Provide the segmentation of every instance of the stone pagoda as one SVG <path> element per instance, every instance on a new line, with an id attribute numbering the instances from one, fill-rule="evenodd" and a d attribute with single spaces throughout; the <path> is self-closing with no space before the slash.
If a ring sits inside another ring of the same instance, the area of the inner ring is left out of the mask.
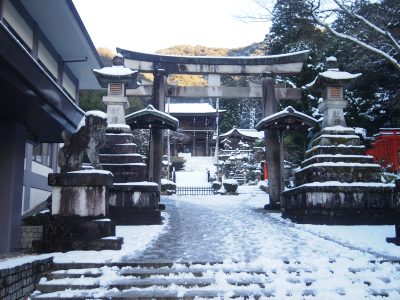
<path id="1" fill-rule="evenodd" d="M 326 71 L 318 74 L 315 80 L 306 87 L 323 93 L 323 100 L 318 109 L 323 113 L 322 130 L 314 136 L 311 147 L 306 153 L 306 158 L 295 174 L 295 187 L 283 192 L 284 203 L 283 212 L 283 217 L 287 217 L 298 223 L 331 224 L 395 224 L 399 214 L 395 206 L 395 188 L 393 184 L 381 183 L 381 166 L 372 162 L 372 156 L 366 156 L 364 147 L 354 129 L 346 126 L 343 110 L 347 105 L 347 101 L 343 97 L 344 88 L 362 74 L 352 74 L 340 71 L 334 66 L 337 58 L 331 57 L 326 60 L 331 67 Z"/>
<path id="2" fill-rule="evenodd" d="M 137 151 L 137 145 L 133 143 L 133 136 L 130 128 L 125 121 L 125 110 L 128 106 L 128 100 L 125 94 L 126 88 L 138 88 L 137 78 L 138 72 L 125 67 L 122 55 L 118 54 L 113 60 L 113 66 L 93 70 L 100 84 L 103 88 L 107 88 L 107 95 L 103 97 L 103 101 L 107 106 L 107 118 L 108 126 L 106 130 L 106 142 L 100 153 L 100 162 L 103 169 L 111 171 L 114 175 L 114 185 L 110 188 L 109 205 L 110 218 L 120 225 L 147 224 L 156 224 L 161 222 L 161 218 L 159 208 L 159 188 L 158 183 L 148 182 L 148 169 L 141 156 Z"/>

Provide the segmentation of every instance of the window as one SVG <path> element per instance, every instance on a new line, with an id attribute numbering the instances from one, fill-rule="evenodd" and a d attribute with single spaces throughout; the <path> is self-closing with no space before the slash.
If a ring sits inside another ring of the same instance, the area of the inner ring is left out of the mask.
<path id="1" fill-rule="evenodd" d="M 40 143 L 33 147 L 32 158 L 32 160 L 49 167 L 52 167 L 53 153 L 53 149 L 52 144 L 44 143 Z"/>

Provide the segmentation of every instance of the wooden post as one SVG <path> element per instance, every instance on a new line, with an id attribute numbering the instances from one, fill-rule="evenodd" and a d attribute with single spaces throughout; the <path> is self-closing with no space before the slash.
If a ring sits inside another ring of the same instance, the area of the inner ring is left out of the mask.
<path id="1" fill-rule="evenodd" d="M 18 250 L 19 244 L 23 189 L 24 164 L 26 129 L 24 125 L 16 121 L 0 121 L 0 132 L 5 141 L 0 148 L 0 226 L 1 230 L 0 241 L 0 253 L 5 253 Z"/>
<path id="2" fill-rule="evenodd" d="M 150 174 L 152 174 L 152 180 L 160 185 L 161 184 L 162 164 L 163 146 L 162 129 L 152 129 L 152 138 L 151 142 L 152 156 L 154 156 L 149 158 L 152 159 L 152 170 L 150 170 Z M 154 72 L 153 95 L 152 103 L 155 109 L 165 112 L 165 104 L 166 92 L 167 78 L 168 76 L 165 70 L 159 69 Z"/>
<path id="3" fill-rule="evenodd" d="M 196 156 L 196 134 L 194 130 L 193 134 L 192 147 L 192 156 Z"/>
<path id="4" fill-rule="evenodd" d="M 281 133 L 275 129 L 269 129 L 264 131 L 267 158 L 268 178 L 269 188 L 268 186 L 270 204 L 264 207 L 268 209 L 280 209 L 280 197 L 282 190 L 282 184 L 281 149 L 280 141 Z M 264 118 L 277 112 L 277 104 L 275 96 L 274 82 L 271 74 L 267 73 L 263 73 L 262 84 L 262 96 L 263 102 Z"/>
<path id="5" fill-rule="evenodd" d="M 206 141 L 205 150 L 205 156 L 209 156 L 209 140 L 208 136 L 209 134 L 210 133 L 206 132 L 206 139 L 205 143 Z"/>

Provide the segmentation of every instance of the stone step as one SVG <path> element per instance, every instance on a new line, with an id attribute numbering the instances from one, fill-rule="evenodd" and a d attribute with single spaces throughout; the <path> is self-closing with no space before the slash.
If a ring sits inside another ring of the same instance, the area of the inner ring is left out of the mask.
<path id="1" fill-rule="evenodd" d="M 356 135 L 355 131 L 353 128 L 340 126 L 336 126 L 332 127 L 327 127 L 323 128 L 320 132 L 316 134 L 316 138 L 321 135 L 326 134 L 328 134 L 333 135 L 331 134 L 340 135 Z"/>
<path id="2" fill-rule="evenodd" d="M 355 135 L 343 135 L 327 134 L 323 134 L 313 140 L 312 145 L 314 146 L 319 145 L 326 146 L 330 146 L 335 145 L 333 146 L 344 145 L 351 145 L 356 146 L 360 145 L 360 140 L 359 136 Z"/>
<path id="3" fill-rule="evenodd" d="M 136 182 L 143 181 L 147 180 L 148 176 L 147 175 L 147 168 L 146 164 L 142 163 L 128 163 L 126 164 L 101 164 L 104 169 L 109 171 L 113 173 L 114 177 L 114 183 Z"/>
<path id="4" fill-rule="evenodd" d="M 133 135 L 130 133 L 122 133 L 120 134 L 108 133 L 107 132 L 105 141 L 107 145 L 118 144 L 133 143 Z"/>
<path id="5" fill-rule="evenodd" d="M 109 206 L 109 210 L 110 218 L 118 225 L 148 225 L 161 224 L 162 222 L 160 209 L 159 211 L 158 206 L 158 201 L 154 201 L 152 206 L 147 207 L 125 206 L 119 206 L 119 207 L 111 205 Z"/>
<path id="6" fill-rule="evenodd" d="M 373 163 L 373 158 L 372 156 L 360 155 L 346 155 L 338 154 L 334 155 L 328 154 L 325 154 L 321 155 L 316 155 L 309 158 L 303 161 L 302 160 L 301 167 L 303 168 L 309 165 L 316 164 L 314 163 L 333 162 L 356 163 Z"/>
<path id="7" fill-rule="evenodd" d="M 359 182 L 381 182 L 381 169 L 380 165 L 374 164 L 365 164 L 334 162 L 326 162 L 322 163 L 316 163 L 305 167 L 295 172 L 295 176 L 296 186 L 299 186 L 303 184 L 315 182 L 338 181 L 346 183 Z"/>
<path id="8" fill-rule="evenodd" d="M 159 268 L 143 268 L 127 267 L 125 266 L 119 270 L 118 273 L 123 276 L 133 276 L 137 278 L 147 278 L 152 276 L 161 275 L 170 275 L 187 274 L 191 274 L 195 277 L 204 277 L 206 273 L 210 271 L 210 268 L 202 267 L 180 267 L 182 268 L 177 267 L 165 268 L 167 267 Z M 52 279 L 75 278 L 88 277 L 86 278 L 94 277 L 92 278 L 98 277 L 103 275 L 102 269 L 97 268 L 89 268 L 85 269 L 79 269 L 59 270 L 48 273 L 45 276 L 48 280 Z M 217 268 L 212 271 L 221 271 L 227 274 L 244 273 L 237 269 L 231 270 L 233 269 L 221 268 L 222 269 Z M 265 271 L 258 269 L 254 269 L 252 270 L 246 270 L 245 274 L 254 275 L 266 275 Z"/>
<path id="9" fill-rule="evenodd" d="M 344 145 L 336 146 L 323 146 L 317 145 L 306 151 L 306 158 L 311 158 L 312 156 L 319 155 L 335 155 L 339 154 L 344 155 L 364 155 L 365 153 L 365 146 L 348 146 Z"/>
<path id="10" fill-rule="evenodd" d="M 135 278 L 128 278 L 118 277 L 110 282 L 109 281 L 108 288 L 111 289 L 126 290 L 134 288 L 138 288 L 142 289 L 151 288 L 155 289 L 162 288 L 166 288 L 173 285 L 188 289 L 195 287 L 197 288 L 210 286 L 216 283 L 215 274 L 204 275 L 204 277 L 191 277 L 192 273 L 184 275 L 178 272 L 178 276 L 170 276 L 173 274 L 166 274 L 171 277 Z M 66 278 L 49 280 L 40 282 L 36 287 L 37 290 L 43 293 L 51 293 L 71 289 L 81 289 L 85 290 L 99 288 L 100 286 L 98 278 L 88 277 L 80 277 L 74 278 L 68 277 Z M 268 281 L 268 277 L 266 274 L 262 275 L 253 276 L 242 271 L 242 276 L 248 275 L 246 280 L 241 278 L 237 279 L 233 278 L 229 278 L 229 274 L 225 273 L 226 277 L 226 283 L 233 286 L 240 286 L 259 285 L 262 289 Z"/>
<path id="11" fill-rule="evenodd" d="M 141 155 L 137 153 L 131 153 L 127 154 L 101 154 L 99 155 L 100 159 L 101 164 L 116 164 L 137 163 L 143 163 L 143 159 Z"/>
<path id="12" fill-rule="evenodd" d="M 94 263 L 76 263 L 54 264 L 55 271 L 46 273 L 35 288 L 36 292 L 29 299 L 93 299 L 180 299 L 215 298 L 221 299 L 232 298 L 261 298 L 280 297 L 283 291 L 277 291 L 276 287 L 282 285 L 282 289 L 290 293 L 285 295 L 290 299 L 304 299 L 310 296 L 320 298 L 324 296 L 315 291 L 314 286 L 316 281 L 319 286 L 317 274 L 321 271 L 303 262 L 282 260 L 279 267 L 275 264 L 269 266 L 253 266 L 242 263 L 200 262 L 187 263 L 187 262 L 178 263 L 158 261 L 98 264 Z M 356 281 L 365 280 L 365 273 L 374 272 L 380 261 L 371 261 L 369 267 L 363 267 L 358 270 L 357 266 L 342 266 L 338 269 L 341 274 L 347 269 L 354 277 Z M 393 289 L 390 282 L 379 283 L 379 290 L 369 296 L 379 298 L 389 295 L 388 291 Z M 340 294 L 331 294 L 335 298 L 347 299 L 346 295 Z M 332 259 L 331 264 L 337 263 Z"/>
<path id="13" fill-rule="evenodd" d="M 137 153 L 137 145 L 134 143 L 129 143 L 125 144 L 121 144 L 105 145 L 100 149 L 100 153 L 103 154 L 128 154 Z"/>
<path id="14" fill-rule="evenodd" d="M 95 297 L 95 299 L 105 299 L 128 300 L 148 300 L 161 299 L 165 300 L 172 299 L 222 299 L 259 299 L 274 298 L 274 290 L 266 288 L 255 291 L 253 286 L 245 287 L 247 286 L 232 286 L 227 297 L 227 293 L 219 290 L 210 288 L 209 286 L 201 288 L 202 287 L 195 287 L 184 291 L 184 294 L 175 290 L 178 288 L 184 288 L 179 286 L 173 286 L 171 291 L 170 287 L 165 288 L 159 287 L 152 289 L 151 288 L 143 289 L 115 291 L 108 291 L 106 297 Z M 49 294 L 30 295 L 30 299 L 39 299 L 43 300 L 58 299 L 72 299 L 68 297 L 56 297 L 54 292 Z M 82 300 L 91 299 L 94 297 L 82 296 L 74 296 L 73 299 Z M 90 294 L 90 290 L 85 290 L 81 291 L 77 290 L 74 294 L 81 292 L 81 295 L 85 295 Z M 304 295 L 308 295 L 308 290 L 306 286 Z M 380 296 L 386 296 L 383 292 Z M 69 292 L 72 293 L 73 289 Z"/>
<path id="15" fill-rule="evenodd" d="M 160 192 L 158 184 L 156 183 L 145 181 L 142 181 L 138 182 L 132 182 L 114 183 L 113 187 L 110 189 L 114 191 L 135 192 L 154 192 L 158 194 Z"/>

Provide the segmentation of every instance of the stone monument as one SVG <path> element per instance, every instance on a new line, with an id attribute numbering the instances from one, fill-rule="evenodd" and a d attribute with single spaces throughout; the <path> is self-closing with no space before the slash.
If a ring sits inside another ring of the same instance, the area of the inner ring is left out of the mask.
<path id="1" fill-rule="evenodd" d="M 148 174 L 147 167 L 143 160 L 142 156 L 137 152 L 137 145 L 133 143 L 133 136 L 130 127 L 126 124 L 125 117 L 125 109 L 128 105 L 128 100 L 125 94 L 126 88 L 138 88 L 137 78 L 138 72 L 125 67 L 122 55 L 118 54 L 113 60 L 113 66 L 100 69 L 94 69 L 93 71 L 101 86 L 107 89 L 107 95 L 102 98 L 107 107 L 107 117 L 108 125 L 106 129 L 105 145 L 100 152 L 100 162 L 103 169 L 113 172 L 114 177 L 114 181 L 109 194 L 108 201 L 110 213 L 110 218 L 119 224 L 123 225 L 146 224 L 156 224 L 161 223 L 161 215 L 159 209 L 159 204 L 160 196 L 158 183 L 148 182 Z"/>
<path id="2" fill-rule="evenodd" d="M 394 184 L 381 183 L 381 166 L 372 162 L 372 156 L 365 156 L 365 149 L 354 129 L 346 126 L 343 110 L 348 103 L 343 96 L 344 88 L 360 75 L 341 71 L 332 65 L 336 63 L 336 58 L 330 57 L 327 62 L 332 66 L 326 71 L 318 74 L 315 80 L 307 87 L 323 93 L 323 102 L 318 106 L 323 115 L 322 130 L 314 136 L 311 147 L 306 153 L 306 158 L 295 174 L 295 187 L 283 192 L 284 201 L 283 216 L 300 223 L 331 224 L 395 224 L 399 217 L 399 212 L 396 206 Z"/>
<path id="3" fill-rule="evenodd" d="M 63 133 L 64 145 L 60 150 L 58 160 L 61 173 L 48 174 L 48 182 L 52 187 L 51 213 L 52 217 L 48 223 L 44 224 L 44 237 L 42 241 L 36 241 L 32 244 L 35 250 L 46 252 L 76 250 L 99 250 L 108 249 L 117 250 L 121 248 L 122 238 L 115 238 L 115 223 L 106 218 L 108 214 L 108 190 L 113 184 L 113 174 L 100 168 L 98 151 L 105 143 L 105 132 L 107 125 L 106 114 L 99 111 L 88 111 L 84 116 L 75 133 Z M 83 163 L 86 156 L 92 165 L 84 169 Z"/>

